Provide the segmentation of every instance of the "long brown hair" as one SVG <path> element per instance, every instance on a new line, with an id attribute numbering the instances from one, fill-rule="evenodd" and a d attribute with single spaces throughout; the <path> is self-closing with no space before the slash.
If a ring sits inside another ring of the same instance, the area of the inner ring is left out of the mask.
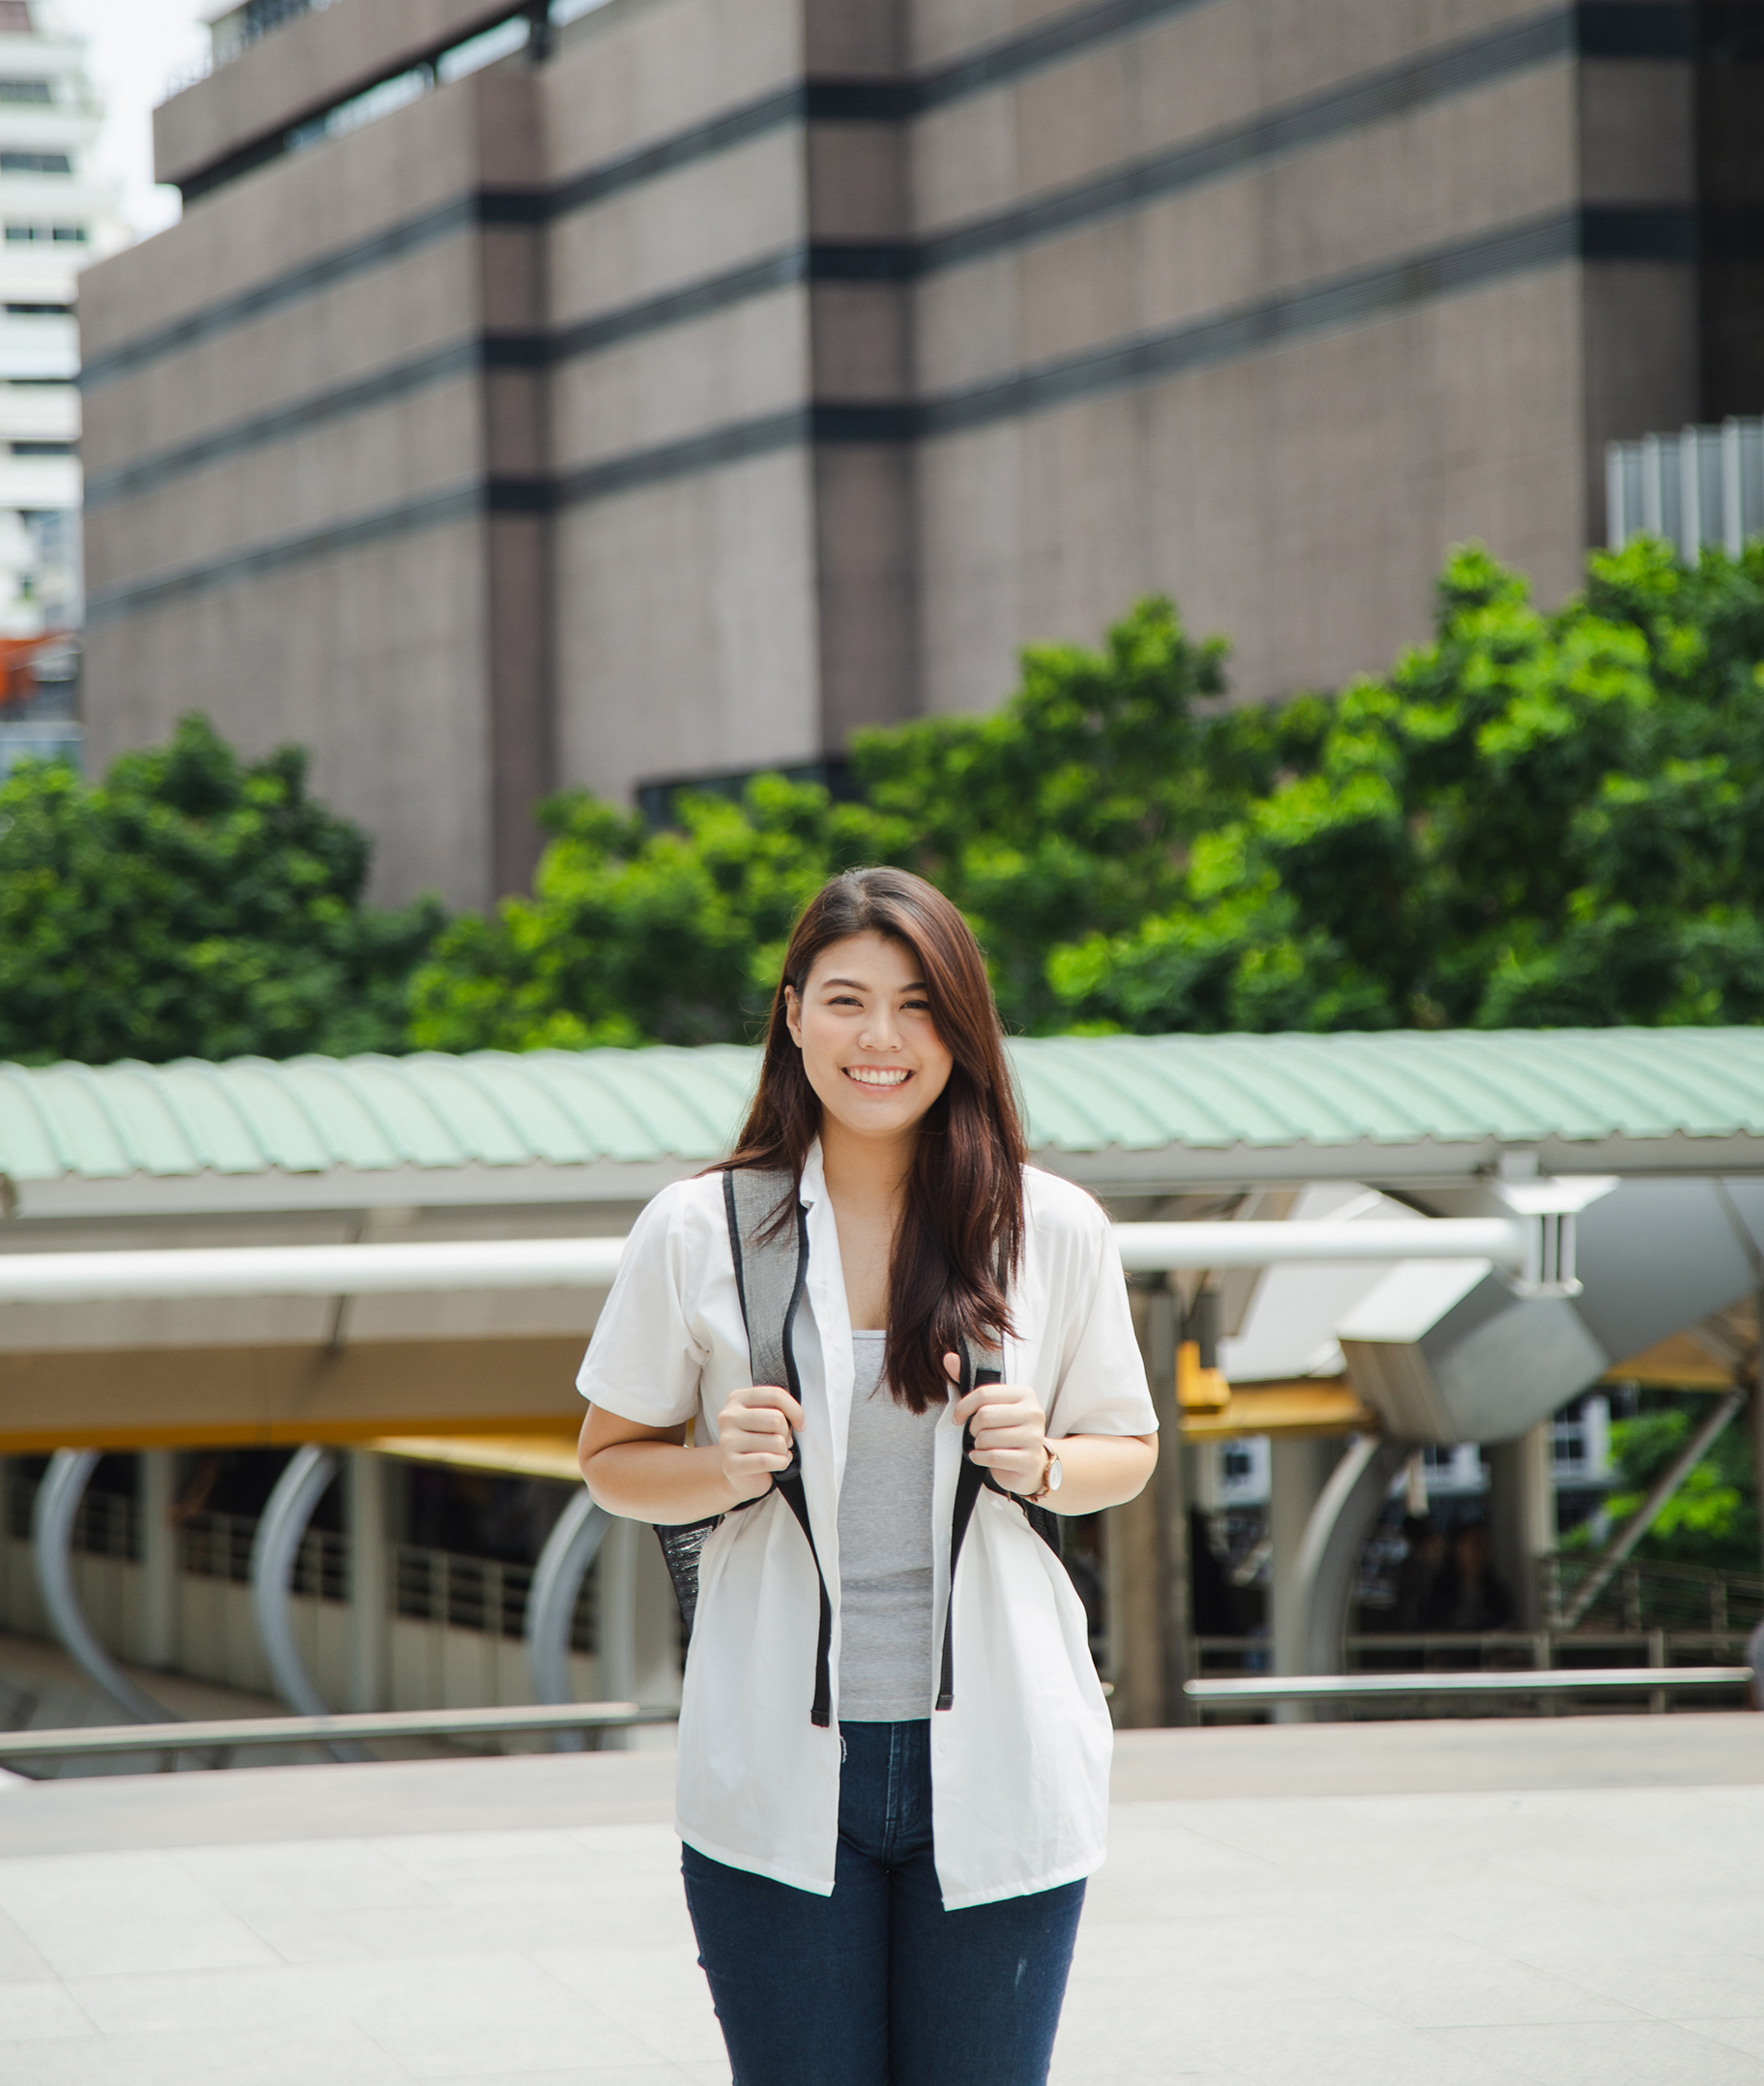
<path id="1" fill-rule="evenodd" d="M 787 1023 L 787 987 L 802 997 L 816 957 L 832 944 L 868 931 L 889 936 L 916 955 L 935 1030 L 954 1061 L 947 1086 L 922 1119 L 889 1271 L 888 1378 L 896 1400 L 917 1414 L 942 1402 L 950 1387 L 941 1358 L 965 1339 L 993 1346 L 1010 1332 L 1006 1288 L 1022 1248 L 1024 1137 L 1000 1024 L 981 951 L 961 912 L 932 885 L 901 869 L 869 867 L 848 870 L 826 884 L 800 917 L 790 941 L 769 1020 L 758 1091 L 728 1165 L 788 1172 L 798 1182 L 823 1113 Z"/>

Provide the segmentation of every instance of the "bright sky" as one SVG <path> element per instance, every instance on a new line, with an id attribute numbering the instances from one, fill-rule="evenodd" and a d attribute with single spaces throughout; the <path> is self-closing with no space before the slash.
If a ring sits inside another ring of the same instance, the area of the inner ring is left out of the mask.
<path id="1" fill-rule="evenodd" d="M 151 181 L 151 108 L 163 98 L 169 76 L 202 60 L 208 48 L 206 32 L 196 18 L 200 0 L 55 0 L 67 26 L 89 38 L 88 60 L 107 114 L 98 151 L 101 167 L 122 184 L 125 218 L 141 235 L 159 230 L 177 220 L 180 202 L 174 190 L 156 188 Z"/>

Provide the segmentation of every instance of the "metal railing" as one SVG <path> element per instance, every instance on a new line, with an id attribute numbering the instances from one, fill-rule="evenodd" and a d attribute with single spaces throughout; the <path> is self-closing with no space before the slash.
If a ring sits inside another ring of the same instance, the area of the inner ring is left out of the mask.
<path id="1" fill-rule="evenodd" d="M 179 1529 L 180 1569 L 188 1576 L 243 1585 L 250 1583 L 252 1547 L 258 1525 L 256 1517 L 206 1512 L 190 1516 Z M 298 1596 L 341 1603 L 348 1599 L 349 1558 L 347 1539 L 338 1531 L 309 1527 L 298 1545 L 290 1588 Z"/>
<path id="2" fill-rule="evenodd" d="M 204 1765 L 222 1766 L 231 1752 L 242 1748 L 324 1748 L 335 1742 L 553 1733 L 667 1723 L 677 1720 L 678 1709 L 615 1702 L 607 1703 L 344 1714 L 332 1716 L 206 1719 L 167 1723 L 100 1726 L 0 1733 L 0 1764 L 54 1759 L 152 1753 L 164 1755 L 210 1754 Z"/>
<path id="3" fill-rule="evenodd" d="M 1750 1664 L 1711 1666 L 1598 1668 L 1491 1672 L 1484 1671 L 1366 1675 L 1267 1676 L 1191 1680 L 1185 1685 L 1185 1695 L 1198 1704 L 1256 1706 L 1282 1703 L 1346 1702 L 1412 1698 L 1599 1697 L 1643 1692 L 1659 1697 L 1681 1690 L 1751 1689 L 1754 1674 Z"/>
<path id="4" fill-rule="evenodd" d="M 1659 1628 L 1618 1631 L 1381 1633 L 1355 1634 L 1346 1638 L 1346 1673 L 1326 1677 L 1342 1700 L 1418 1698 L 1430 1694 L 1475 1697 L 1573 1695 L 1586 1673 L 1622 1673 L 1632 1690 L 1648 1692 L 1650 1709 L 1665 1712 L 1679 1688 L 1743 1687 L 1749 1654 L 1746 1629 L 1669 1631 Z M 1272 1652 L 1267 1638 L 1207 1636 L 1191 1639 L 1191 1670 L 1197 1676 L 1190 1699 L 1222 1708 L 1290 1698 L 1265 1692 L 1283 1679 L 1262 1671 Z M 1729 1678 L 1683 1683 L 1684 1673 L 1719 1671 Z M 1620 1685 L 1614 1680 L 1584 1690 L 1594 1697 Z M 1256 1689 L 1238 1688 L 1239 1681 L 1255 1681 Z"/>
<path id="5" fill-rule="evenodd" d="M 1652 1628 L 1748 1632 L 1764 1620 L 1764 1576 L 1630 1558 L 1617 1569 L 1590 1605 L 1582 1628 L 1634 1631 Z M 1599 1566 L 1596 1552 L 1567 1551 L 1540 1559 L 1540 1606 L 1544 1616 L 1553 1620 L 1568 1614 Z"/>
<path id="6" fill-rule="evenodd" d="M 398 1542 L 393 1548 L 394 1613 L 399 1618 L 513 1640 L 523 1637 L 533 1566 Z M 179 1568 L 184 1576 L 249 1586 L 257 1518 L 205 1511 L 189 1516 L 179 1528 Z M 72 1549 L 82 1554 L 138 1562 L 142 1554 L 139 1511 L 132 1497 L 87 1491 L 74 1523 Z M 349 1598 L 349 1547 L 347 1538 L 337 1531 L 309 1527 L 297 1552 L 291 1589 L 295 1596 L 341 1603 Z M 592 1656 L 597 1642 L 596 1577 L 591 1570 L 576 1602 L 570 1648 Z M 15 1540 L 29 1540 L 32 1484 L 20 1483 L 11 1518 Z"/>

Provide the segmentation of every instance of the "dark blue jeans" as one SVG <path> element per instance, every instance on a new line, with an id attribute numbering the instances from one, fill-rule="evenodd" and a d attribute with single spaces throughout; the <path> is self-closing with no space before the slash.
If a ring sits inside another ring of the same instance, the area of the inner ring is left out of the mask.
<path id="1" fill-rule="evenodd" d="M 1044 2086 L 1085 1892 L 1084 1882 L 951 1913 L 943 1909 L 933 1863 L 928 1722 L 844 1723 L 835 1891 L 828 1898 L 720 1864 L 687 1846 L 682 1861 L 688 1903 L 737 2086 Z"/>

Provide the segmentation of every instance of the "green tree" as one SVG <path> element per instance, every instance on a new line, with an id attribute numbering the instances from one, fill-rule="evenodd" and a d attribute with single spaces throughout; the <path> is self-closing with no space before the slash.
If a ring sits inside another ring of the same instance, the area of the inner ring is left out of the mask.
<path id="1" fill-rule="evenodd" d="M 1760 1532 L 1757 1489 L 1749 1431 L 1742 1418 L 1723 1430 L 1639 1542 L 1635 1554 L 1641 1558 L 1755 1574 L 1759 1571 Z M 1612 1423 L 1611 1445 L 1618 1484 L 1604 1504 L 1609 1524 L 1617 1529 L 1638 1510 L 1649 1489 L 1685 1447 L 1710 1408 L 1707 1394 L 1647 1392 L 1635 1416 Z"/>
<path id="2" fill-rule="evenodd" d="M 89 786 L 62 763 L 22 763 L 0 787 L 0 1057 L 30 1063 L 264 1055 L 403 1048 L 409 974 L 443 921 L 441 905 L 431 898 L 393 913 L 361 904 L 369 853 L 367 837 L 307 794 L 305 754 L 289 747 L 250 765 L 241 761 L 202 717 L 185 718 L 166 746 L 120 757 L 103 783 Z"/>
<path id="3" fill-rule="evenodd" d="M 1282 731 L 1284 761 L 1275 785 L 1193 842 L 1175 901 L 1122 932 L 1072 936 L 1049 956 L 1048 979 L 1074 1023 L 1142 1030 L 1681 1023 L 1764 1019 L 1764 543 L 1735 562 L 1714 552 L 1687 570 L 1664 544 L 1641 543 L 1591 560 L 1589 588 L 1551 616 L 1535 609 L 1522 580 L 1474 545 L 1453 556 L 1441 580 L 1437 637 L 1380 681 L 1358 682 L 1319 718 L 1307 704 Z"/>

